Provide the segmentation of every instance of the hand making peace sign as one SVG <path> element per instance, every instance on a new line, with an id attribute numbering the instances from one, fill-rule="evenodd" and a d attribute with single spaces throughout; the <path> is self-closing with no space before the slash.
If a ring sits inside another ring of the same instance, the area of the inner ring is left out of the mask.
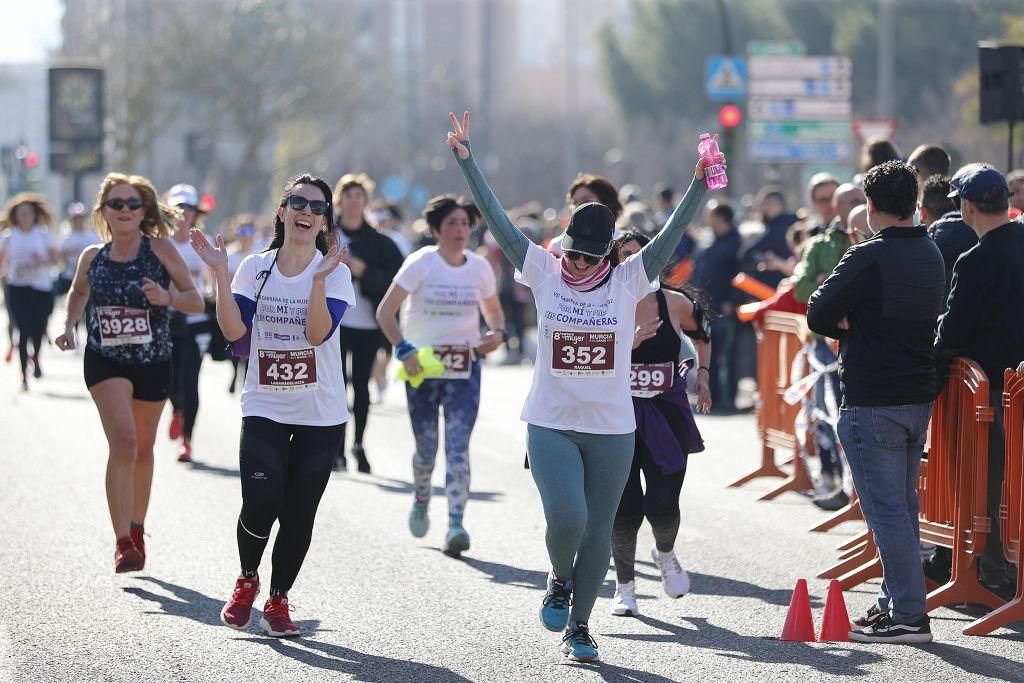
<path id="1" fill-rule="evenodd" d="M 469 112 L 465 110 L 461 125 L 456 115 L 450 111 L 449 116 L 454 128 L 454 132 L 448 131 L 447 141 L 452 150 L 456 150 L 462 160 L 468 159 L 470 155 L 469 148 L 462 143 L 469 143 L 468 129 L 469 125 Z"/>

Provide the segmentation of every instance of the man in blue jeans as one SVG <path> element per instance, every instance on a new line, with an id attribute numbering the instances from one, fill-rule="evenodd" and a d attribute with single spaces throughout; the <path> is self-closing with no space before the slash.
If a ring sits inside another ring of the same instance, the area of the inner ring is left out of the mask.
<path id="1" fill-rule="evenodd" d="M 840 340 L 840 378 L 843 400 L 837 432 L 847 457 L 864 514 L 878 547 L 884 574 L 876 605 L 855 621 L 849 638 L 862 642 L 924 643 L 933 640 L 925 609 L 926 593 L 919 551 L 917 480 L 933 400 L 938 390 L 932 345 L 936 322 L 941 310 L 945 283 L 943 257 L 923 226 L 914 224 L 919 185 L 914 170 L 900 161 L 890 161 L 869 170 L 864 179 L 869 225 L 876 236 L 849 249 L 831 274 L 809 300 L 808 325 L 813 332 Z"/>

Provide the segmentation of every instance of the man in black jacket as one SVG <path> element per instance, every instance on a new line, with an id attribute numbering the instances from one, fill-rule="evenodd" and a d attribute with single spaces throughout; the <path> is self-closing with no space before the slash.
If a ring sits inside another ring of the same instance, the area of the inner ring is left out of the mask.
<path id="1" fill-rule="evenodd" d="M 401 252 L 392 240 L 375 229 L 366 221 L 365 213 L 374 184 L 365 174 L 345 174 L 338 182 L 335 188 L 333 200 L 339 218 L 337 235 L 338 245 L 348 245 L 351 254 L 348 262 L 357 296 L 356 306 L 348 311 L 339 328 L 343 365 L 347 385 L 353 388 L 353 400 L 352 411 L 355 428 L 352 452 L 360 472 L 369 473 L 371 469 L 362 444 L 369 413 L 369 383 L 378 351 L 386 346 L 387 342 L 376 321 L 376 309 L 403 262 Z M 344 469 L 346 465 L 344 453 L 346 431 L 343 424 L 342 438 L 334 469 Z"/>
<path id="2" fill-rule="evenodd" d="M 951 196 L 959 198 L 962 217 L 980 239 L 977 245 L 960 256 L 955 265 L 947 309 L 940 322 L 935 347 L 941 361 L 959 355 L 975 360 L 987 374 L 995 419 L 989 429 L 988 465 L 988 513 L 992 520 L 992 531 L 987 537 L 984 553 L 979 561 L 979 577 L 985 586 L 1008 599 L 1014 593 L 1000 541 L 998 512 L 1005 466 L 1002 396 L 1005 369 L 1016 367 L 1024 357 L 1024 226 L 1010 220 L 1008 211 L 1010 194 L 1006 180 L 1000 172 L 989 166 L 983 166 L 951 181 Z"/>
<path id="3" fill-rule="evenodd" d="M 919 553 L 917 478 L 933 402 L 937 386 L 932 345 L 935 323 L 941 311 L 944 282 L 943 257 L 922 226 L 914 225 L 919 185 L 913 169 L 899 161 L 889 161 L 872 168 L 864 177 L 869 223 L 876 236 L 849 249 L 835 269 L 809 300 L 808 325 L 813 332 L 840 340 L 840 380 L 844 399 L 838 429 L 865 517 L 878 547 L 884 574 L 876 605 L 857 621 L 851 639 L 862 642 L 930 642 L 932 637 L 925 609 L 925 584 Z"/>

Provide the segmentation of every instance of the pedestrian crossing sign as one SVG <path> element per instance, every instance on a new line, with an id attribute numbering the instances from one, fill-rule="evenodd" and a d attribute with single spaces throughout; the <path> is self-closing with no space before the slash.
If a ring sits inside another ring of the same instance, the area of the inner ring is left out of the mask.
<path id="1" fill-rule="evenodd" d="M 711 100 L 731 100 L 740 99 L 746 96 L 747 76 L 746 59 L 742 57 L 724 56 L 711 56 L 706 60 L 705 81 L 705 93 L 707 98 Z"/>

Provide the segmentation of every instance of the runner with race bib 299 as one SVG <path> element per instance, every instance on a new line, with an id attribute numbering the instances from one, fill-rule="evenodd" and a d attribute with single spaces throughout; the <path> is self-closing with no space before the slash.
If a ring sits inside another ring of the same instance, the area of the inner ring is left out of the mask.
<path id="1" fill-rule="evenodd" d="M 547 523 L 546 542 L 551 568 L 540 613 L 542 624 L 551 631 L 563 631 L 562 652 L 575 661 L 597 661 L 598 649 L 586 625 L 609 566 L 612 521 L 633 460 L 635 422 L 629 386 L 630 360 L 637 302 L 658 288 L 658 276 L 666 266 L 705 193 L 703 161 L 697 162 L 695 179 L 663 230 L 639 253 L 623 261 L 613 247 L 614 216 L 608 208 L 595 202 L 575 207 L 562 242 L 561 258 L 534 244 L 509 220 L 469 151 L 468 112 L 461 119 L 450 113 L 453 129 L 447 140 L 460 164 L 468 184 L 497 244 L 518 271 L 517 280 L 532 289 L 537 311 L 538 337 L 533 383 L 521 416 L 528 424 L 528 452 L 532 474 L 541 496 Z"/>

